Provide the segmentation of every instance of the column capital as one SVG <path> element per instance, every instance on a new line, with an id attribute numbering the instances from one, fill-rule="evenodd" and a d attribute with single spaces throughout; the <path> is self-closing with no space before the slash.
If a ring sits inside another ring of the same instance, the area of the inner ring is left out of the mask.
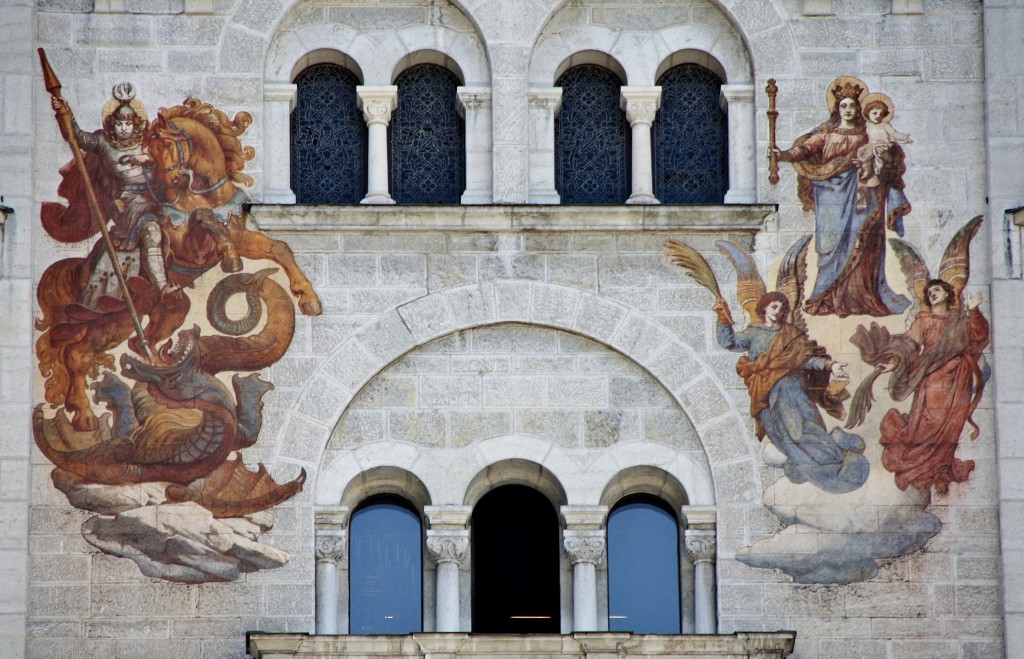
<path id="1" fill-rule="evenodd" d="M 464 563 L 469 551 L 469 534 L 468 530 L 457 531 L 453 530 L 437 531 L 432 529 L 427 531 L 426 546 L 431 557 L 436 564 L 453 563 L 461 567 Z"/>
<path id="2" fill-rule="evenodd" d="M 625 86 L 620 88 L 620 107 L 625 111 L 631 126 L 635 124 L 650 124 L 654 121 L 657 111 L 660 106 L 661 93 L 662 89 L 660 86 Z"/>
<path id="3" fill-rule="evenodd" d="M 290 103 L 295 99 L 297 92 L 297 85 L 292 83 L 280 82 L 265 82 L 263 85 L 263 94 L 265 102 L 286 102 Z"/>
<path id="4" fill-rule="evenodd" d="M 326 534 L 318 533 L 315 540 L 315 555 L 317 563 L 326 562 L 337 564 L 341 564 L 345 563 L 347 556 L 346 547 L 347 533 L 343 531 Z"/>
<path id="5" fill-rule="evenodd" d="M 545 109 L 555 113 L 559 111 L 561 103 L 563 91 L 561 87 L 553 87 L 549 88 L 530 88 L 527 95 L 528 99 L 528 103 L 531 108 Z"/>
<path id="6" fill-rule="evenodd" d="M 730 84 L 723 84 L 720 89 L 721 97 L 727 104 L 735 102 L 753 102 L 755 99 L 755 88 L 753 84 L 747 83 L 732 83 Z"/>
<path id="7" fill-rule="evenodd" d="M 567 530 L 563 532 L 564 544 L 565 549 L 574 565 L 581 563 L 588 563 L 596 566 L 600 564 L 604 558 L 607 544 L 604 530 Z"/>
<path id="8" fill-rule="evenodd" d="M 385 126 L 390 122 L 391 114 L 397 105 L 398 87 L 394 85 L 388 86 L 357 86 L 356 91 L 359 109 L 363 111 L 364 119 L 368 125 L 381 124 Z"/>
<path id="9" fill-rule="evenodd" d="M 717 552 L 717 541 L 714 531 L 695 531 L 687 530 L 685 533 L 685 549 L 687 554 L 695 564 L 704 563 L 715 563 Z"/>
<path id="10" fill-rule="evenodd" d="M 476 111 L 490 108 L 492 95 L 490 89 L 485 87 L 469 87 L 461 86 L 456 89 L 460 108 L 463 112 L 470 111 Z"/>

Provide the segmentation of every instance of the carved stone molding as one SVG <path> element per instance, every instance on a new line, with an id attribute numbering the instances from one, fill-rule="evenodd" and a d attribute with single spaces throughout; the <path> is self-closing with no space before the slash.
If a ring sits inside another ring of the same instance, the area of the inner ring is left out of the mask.
<path id="1" fill-rule="evenodd" d="M 491 108 L 491 93 L 488 89 L 461 87 L 456 91 L 461 108 L 465 111 L 477 111 Z"/>
<path id="2" fill-rule="evenodd" d="M 566 531 L 564 541 L 564 546 L 573 564 L 584 563 L 599 565 L 604 558 L 606 551 L 606 542 L 603 532 L 597 534 L 585 533 L 574 533 Z"/>
<path id="3" fill-rule="evenodd" d="M 454 563 L 461 566 L 468 556 L 469 544 L 469 536 L 458 534 L 432 535 L 428 534 L 426 545 L 431 558 L 439 565 L 443 563 Z"/>
<path id="4" fill-rule="evenodd" d="M 559 87 L 548 90 L 531 89 L 528 93 L 528 103 L 531 108 L 543 109 L 553 113 L 557 113 L 560 107 L 562 98 L 562 89 Z"/>

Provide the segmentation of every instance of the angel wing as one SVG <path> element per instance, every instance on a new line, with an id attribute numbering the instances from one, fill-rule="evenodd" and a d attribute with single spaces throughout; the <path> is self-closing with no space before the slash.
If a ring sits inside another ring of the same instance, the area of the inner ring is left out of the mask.
<path id="1" fill-rule="evenodd" d="M 751 256 L 741 247 L 729 241 L 721 240 L 715 242 L 721 253 L 725 255 L 733 265 L 737 273 L 737 298 L 753 323 L 763 320 L 757 313 L 756 308 L 759 301 L 766 291 L 765 285 Z"/>
<path id="2" fill-rule="evenodd" d="M 930 275 L 925 261 L 915 249 L 909 243 L 897 238 L 890 238 L 889 242 L 899 261 L 900 266 L 905 276 L 908 289 L 913 292 L 918 305 L 924 305 L 925 287 Z"/>
<path id="3" fill-rule="evenodd" d="M 952 286 L 954 290 L 953 303 L 958 305 L 961 293 L 967 283 L 970 272 L 969 246 L 971 241 L 978 231 L 983 220 L 983 216 L 979 215 L 967 222 L 954 236 L 949 243 L 943 255 L 939 268 L 938 277 Z"/>
<path id="4" fill-rule="evenodd" d="M 789 247 L 780 265 L 776 280 L 776 290 L 786 296 L 789 302 L 790 310 L 790 323 L 802 332 L 807 332 L 806 322 L 800 309 L 803 301 L 802 288 L 806 280 L 806 263 L 808 247 L 812 235 L 808 234 L 799 238 Z"/>

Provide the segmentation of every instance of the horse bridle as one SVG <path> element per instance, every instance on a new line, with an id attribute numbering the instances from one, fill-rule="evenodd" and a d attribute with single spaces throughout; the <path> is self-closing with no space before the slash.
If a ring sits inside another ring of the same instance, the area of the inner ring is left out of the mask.
<path id="1" fill-rule="evenodd" d="M 187 142 L 190 155 L 193 150 L 193 145 L 191 137 L 189 133 L 183 129 L 178 128 L 170 119 L 166 120 L 172 134 L 177 135 L 184 136 L 184 139 L 172 139 L 177 151 L 178 160 L 177 164 L 178 172 L 181 176 L 187 177 L 188 181 L 187 189 L 190 193 L 197 194 L 204 194 L 220 188 L 230 180 L 230 175 L 226 175 L 209 187 L 200 189 L 193 188 L 194 180 L 194 170 L 188 166 L 188 164 L 183 146 L 183 142 Z"/>

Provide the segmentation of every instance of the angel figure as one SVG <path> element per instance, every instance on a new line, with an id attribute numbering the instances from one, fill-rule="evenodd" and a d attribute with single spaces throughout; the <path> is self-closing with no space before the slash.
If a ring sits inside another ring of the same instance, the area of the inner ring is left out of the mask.
<path id="1" fill-rule="evenodd" d="M 849 427 L 860 424 L 870 407 L 872 383 L 882 373 L 892 373 L 888 389 L 893 400 L 902 401 L 913 394 L 910 413 L 902 413 L 895 409 L 888 410 L 880 423 L 883 467 L 895 474 L 895 483 L 902 491 L 911 486 L 923 489 L 934 487 L 938 493 L 947 493 L 950 483 L 966 482 L 974 466 L 974 461 L 960 461 L 955 455 L 965 423 L 972 425 L 971 440 L 976 439 L 980 431 L 971 417 L 982 396 L 985 381 L 979 362 L 989 339 L 989 325 L 979 308 L 982 298 L 980 293 L 968 295 L 961 301 L 961 295 L 969 276 L 969 246 L 983 219 L 978 215 L 956 233 L 944 252 L 937 278 L 932 278 L 923 259 L 911 245 L 899 239 L 890 240 L 911 289 L 922 307 L 906 334 L 891 336 L 886 329 L 873 323 L 869 330 L 860 325 L 850 341 L 860 348 L 863 360 L 877 368 L 860 386 L 854 398 Z"/>
<path id="2" fill-rule="evenodd" d="M 841 419 L 844 415 L 846 364 L 832 360 L 825 350 L 809 338 L 800 310 L 807 246 L 810 240 L 809 234 L 790 247 L 777 274 L 777 291 L 768 292 L 750 255 L 736 244 L 717 240 L 716 245 L 735 267 L 738 276 L 737 296 L 751 322 L 741 331 L 735 332 L 728 304 L 722 297 L 710 266 L 691 247 L 670 240 L 665 248 L 672 260 L 717 297 L 714 309 L 718 317 L 716 336 L 720 345 L 727 350 L 748 353 L 738 360 L 736 369 L 746 385 L 751 399 L 750 414 L 755 420 L 758 440 L 766 437 L 785 459 L 780 465 L 788 479 L 797 484 L 808 482 L 829 493 L 846 493 L 857 489 L 866 481 L 871 467 L 863 454 L 863 439 L 838 427 L 827 431 L 819 406 L 832 416 Z M 830 383 L 830 376 L 838 380 Z"/>

